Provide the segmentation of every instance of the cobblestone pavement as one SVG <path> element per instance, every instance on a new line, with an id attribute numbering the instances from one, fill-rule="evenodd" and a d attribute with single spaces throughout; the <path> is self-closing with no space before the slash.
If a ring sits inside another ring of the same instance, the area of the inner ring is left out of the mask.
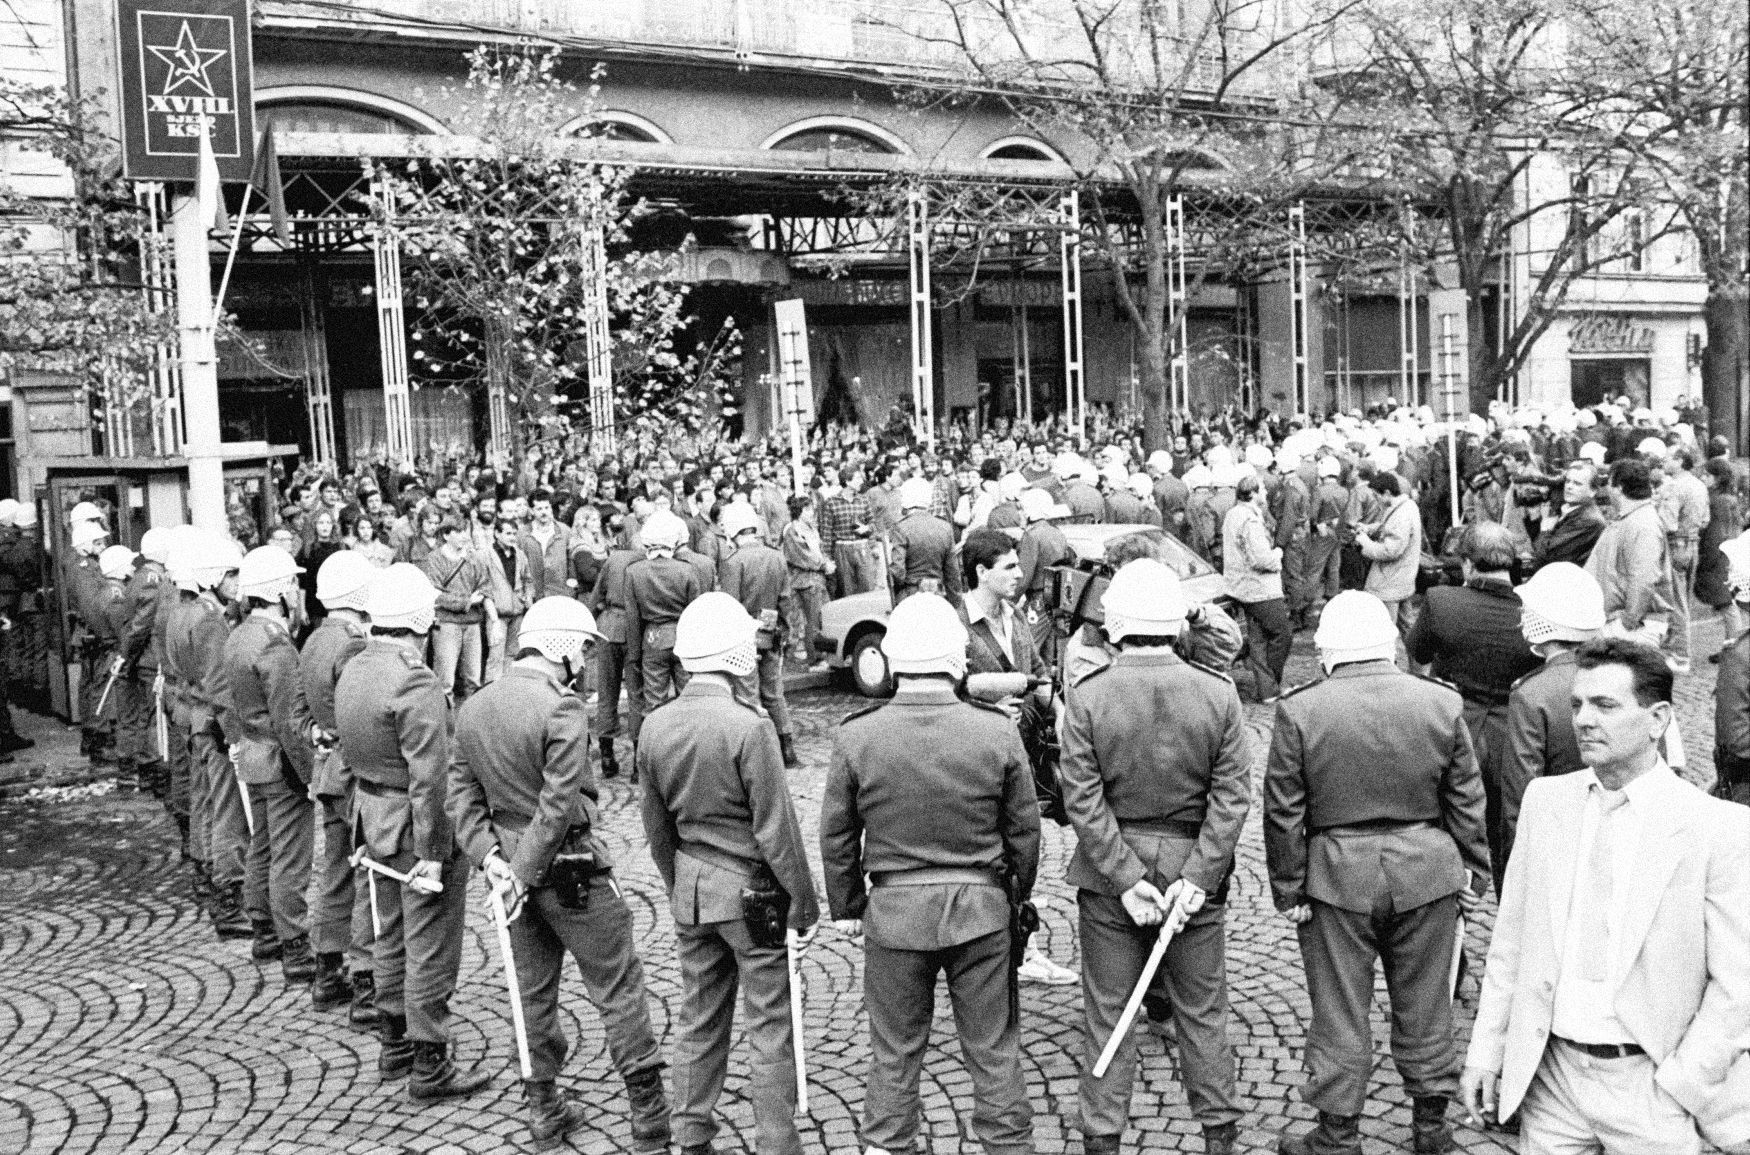
<path id="1" fill-rule="evenodd" d="M 430 1152 L 455 1155 L 517 1149 L 523 1136 L 508 1012 L 485 912 L 473 901 L 456 1006 L 459 1059 L 494 1072 L 492 1089 L 464 1101 L 416 1109 L 375 1079 L 375 1041 L 346 1027 L 341 1012 L 312 1012 L 305 989 L 284 990 L 276 964 L 256 966 L 245 943 L 218 943 L 192 907 L 167 821 L 148 798 L 114 794 L 70 801 L 29 800 L 0 804 L 0 1152 Z M 1258 819 L 1244 830 L 1228 922 L 1228 977 L 1245 1120 L 1241 1149 L 1272 1152 L 1279 1131 L 1312 1115 L 1297 1098 L 1307 1000 L 1289 925 L 1270 909 Z M 866 1053 L 857 944 L 828 926 L 804 960 L 812 1108 L 803 1136 L 810 1151 L 853 1152 Z M 1025 1060 L 1040 1152 L 1080 1152 L 1073 1116 L 1079 1058 L 1080 987 L 1023 987 Z M 644 849 L 634 790 L 620 781 L 606 786 L 602 817 L 638 927 L 659 1032 L 669 1032 L 678 995 L 672 928 L 656 873 Z M 610 1069 L 598 1020 L 573 975 L 564 987 L 564 1009 L 577 1044 L 563 1079 L 583 1100 L 589 1122 L 572 1137 L 577 1150 L 609 1154 L 629 1147 L 623 1088 Z M 1202 1150 L 1176 1076 L 1173 1048 L 1146 1030 L 1130 1143 L 1147 1151 Z M 943 998 L 925 1074 L 927 1151 L 937 1155 L 979 1150 L 968 1134 L 969 1090 Z M 807 766 L 792 777 L 805 833 L 812 843 L 833 725 L 856 701 L 841 690 L 798 695 L 800 747 Z M 1077 966 L 1073 895 L 1062 882 L 1072 837 L 1048 824 L 1041 880 L 1042 944 L 1055 961 Z M 1378 1058 L 1364 1131 L 1371 1152 L 1408 1150 L 1408 1105 L 1387 1055 L 1383 984 L 1373 1021 Z M 1706 773 L 1714 668 L 1703 660 L 1680 684 L 1680 715 L 1692 760 Z M 753 1151 L 746 1065 L 737 1054 L 723 1102 L 723 1152 Z M 48 757 L 77 742 L 75 732 L 33 720 Z M 1504 1138 L 1461 1129 L 1460 1143 L 1467 1152 L 1508 1152 Z M 1248 707 L 1261 773 L 1269 711 Z M 1313 674 L 1309 641 L 1299 637 L 1289 681 Z M 1479 964 L 1491 919 L 1486 913 L 1471 929 L 1470 954 Z M 1698 626 L 1696 653 L 1718 649 L 1718 627 Z M 1460 1017 L 1466 1030 L 1476 995 L 1474 978 L 1466 983 Z"/>

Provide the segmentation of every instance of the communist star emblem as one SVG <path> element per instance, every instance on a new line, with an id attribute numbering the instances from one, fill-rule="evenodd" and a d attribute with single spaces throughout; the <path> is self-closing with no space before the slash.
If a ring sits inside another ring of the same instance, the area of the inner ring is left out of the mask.
<path id="1" fill-rule="evenodd" d="M 169 67 L 162 94 L 169 96 L 185 84 L 190 84 L 209 97 L 215 95 L 208 73 L 209 67 L 229 53 L 222 49 L 203 49 L 197 44 L 189 22 L 184 21 L 175 45 L 147 45 L 148 50 Z"/>

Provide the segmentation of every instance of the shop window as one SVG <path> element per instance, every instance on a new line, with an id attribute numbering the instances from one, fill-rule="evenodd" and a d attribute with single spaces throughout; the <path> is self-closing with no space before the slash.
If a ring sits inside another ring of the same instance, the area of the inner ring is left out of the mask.
<path id="1" fill-rule="evenodd" d="M 1572 405 L 1582 408 L 1600 404 L 1608 398 L 1615 398 L 1627 394 L 1639 405 L 1646 405 L 1649 394 L 1650 361 L 1630 359 L 1572 360 L 1570 385 Z"/>

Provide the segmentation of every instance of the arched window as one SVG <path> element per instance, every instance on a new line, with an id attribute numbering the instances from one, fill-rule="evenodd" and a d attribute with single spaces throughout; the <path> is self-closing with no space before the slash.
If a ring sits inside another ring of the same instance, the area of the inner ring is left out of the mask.
<path id="1" fill-rule="evenodd" d="M 627 112 L 615 110 L 590 113 L 568 124 L 561 130 L 563 134 L 620 142 L 672 144 L 672 139 L 662 128 L 646 118 Z"/>
<path id="2" fill-rule="evenodd" d="M 817 117 L 787 126 L 771 136 L 760 146 L 765 149 L 791 151 L 832 151 L 877 154 L 905 154 L 911 151 L 898 136 L 873 123 L 837 117 Z"/>
<path id="3" fill-rule="evenodd" d="M 402 102 L 368 93 L 316 86 L 284 86 L 257 92 L 258 119 L 282 131 L 305 132 L 395 134 L 447 134 L 448 130 L 440 121 L 426 113 Z"/>
<path id="4" fill-rule="evenodd" d="M 981 155 L 987 159 L 993 159 L 1034 162 L 1063 163 L 1063 157 L 1045 143 L 1026 137 L 1006 137 L 987 146 Z"/>

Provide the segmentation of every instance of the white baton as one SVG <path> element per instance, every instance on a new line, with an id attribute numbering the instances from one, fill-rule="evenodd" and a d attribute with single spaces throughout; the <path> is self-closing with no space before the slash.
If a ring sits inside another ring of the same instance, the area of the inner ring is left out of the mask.
<path id="1" fill-rule="evenodd" d="M 488 879 L 489 901 L 503 963 L 521 1074 L 524 1081 L 531 1080 L 533 1075 L 527 1031 L 520 995 L 520 989 L 510 937 L 508 917 L 500 890 Z"/>
<path id="2" fill-rule="evenodd" d="M 394 881 L 408 886 L 415 891 L 428 894 L 441 894 L 444 888 L 440 881 L 423 877 L 413 877 L 406 873 L 398 871 L 367 856 L 364 847 L 359 847 L 351 857 L 351 864 L 356 867 L 362 866 L 375 874 L 379 874 Z"/>
<path id="3" fill-rule="evenodd" d="M 1095 1078 L 1102 1078 L 1125 1039 L 1162 960 L 1166 949 L 1178 928 L 1171 911 L 1169 912 L 1133 991 L 1093 1070 Z"/>
<path id="4" fill-rule="evenodd" d="M 800 936 L 794 928 L 787 931 L 787 958 L 793 1053 L 797 1091 L 797 1111 L 807 1116 L 809 1108 L 803 1020 L 804 999 L 800 976 L 797 944 Z"/>

